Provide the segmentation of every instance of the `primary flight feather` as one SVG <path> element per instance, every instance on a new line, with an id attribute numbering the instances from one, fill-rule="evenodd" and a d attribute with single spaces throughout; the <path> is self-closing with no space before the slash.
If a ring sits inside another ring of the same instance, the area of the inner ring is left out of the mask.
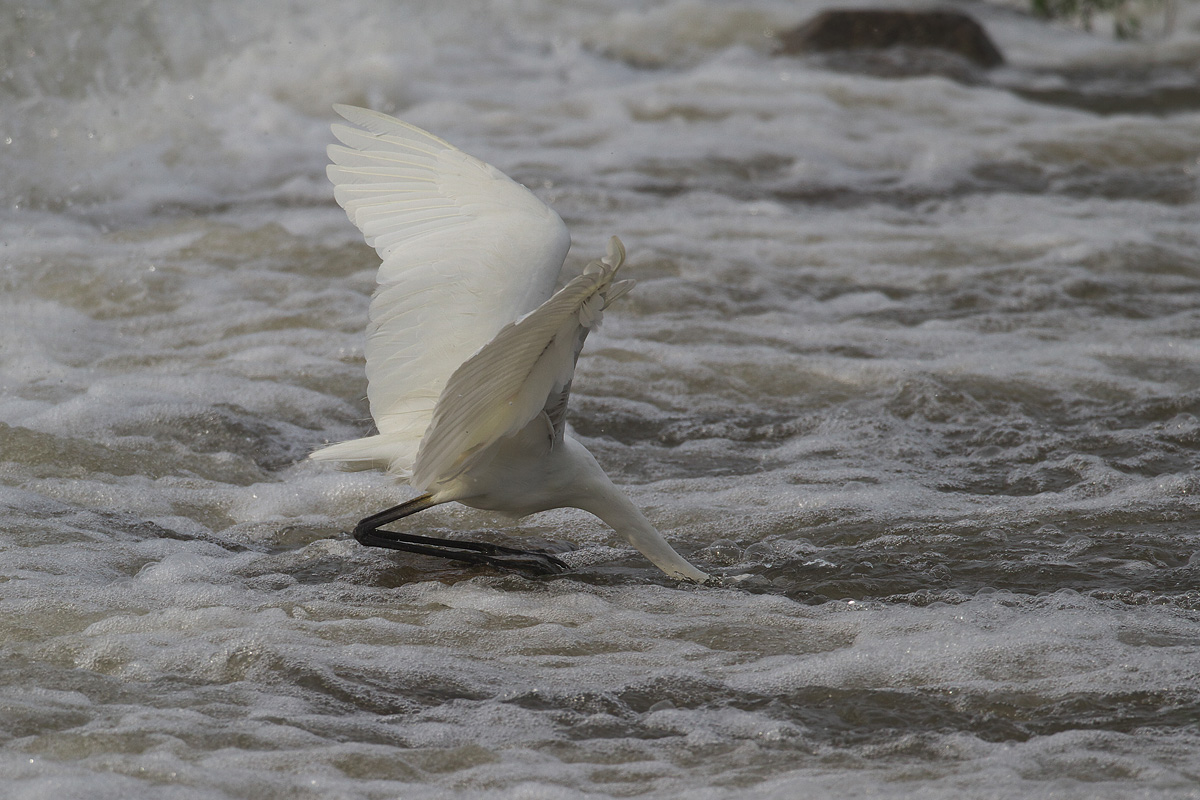
<path id="1" fill-rule="evenodd" d="M 696 581 L 709 577 L 680 557 L 605 474 L 584 447 L 565 432 L 565 412 L 576 360 L 589 330 L 599 323 L 603 309 L 633 285 L 615 278 L 626 254 L 614 236 L 606 257 L 588 265 L 582 274 L 554 292 L 571 239 L 559 215 L 500 171 L 427 132 L 382 113 L 341 105 L 334 110 L 357 127 L 334 124 L 328 171 L 336 199 L 382 260 L 370 309 L 365 352 L 370 406 L 379 434 L 318 449 L 311 458 L 341 462 L 350 469 L 383 468 L 426 494 L 361 522 L 355 534 L 363 543 L 427 552 L 423 547 L 380 541 L 381 536 L 411 541 L 423 538 L 377 530 L 379 526 L 429 506 L 452 501 L 520 516 L 557 507 L 579 507 L 600 517 L 667 574 Z M 467 545 L 490 553 L 492 545 Z"/>

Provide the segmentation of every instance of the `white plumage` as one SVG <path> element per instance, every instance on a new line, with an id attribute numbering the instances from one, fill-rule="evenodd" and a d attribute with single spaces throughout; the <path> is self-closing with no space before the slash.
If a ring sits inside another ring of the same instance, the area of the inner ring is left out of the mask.
<path id="1" fill-rule="evenodd" d="M 565 433 L 565 412 L 575 363 L 589 330 L 599 323 L 604 307 L 631 288 L 632 281 L 614 281 L 626 254 L 614 236 L 604 259 L 593 263 L 555 294 L 554 290 L 571 240 L 561 219 L 530 192 L 493 167 L 425 131 L 379 112 L 337 105 L 336 111 L 359 128 L 335 124 L 332 131 L 343 146 L 330 145 L 328 174 L 335 187 L 335 198 L 382 259 L 376 292 L 370 306 L 365 354 L 370 406 L 379 434 L 318 449 L 311 458 L 341 462 L 350 469 L 381 468 L 426 493 L 413 511 L 448 501 L 521 515 L 563 506 L 581 507 L 603 519 L 668 574 L 701 582 L 708 577 L 681 558 L 607 477 L 582 445 Z"/>

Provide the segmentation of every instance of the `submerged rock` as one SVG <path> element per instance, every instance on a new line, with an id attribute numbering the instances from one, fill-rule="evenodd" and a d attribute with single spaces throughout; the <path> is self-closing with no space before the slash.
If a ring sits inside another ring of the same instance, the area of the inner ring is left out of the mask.
<path id="1" fill-rule="evenodd" d="M 981 25 L 969 16 L 960 12 L 944 10 L 906 11 L 875 9 L 828 10 L 780 36 L 779 53 L 787 55 L 856 53 L 862 55 L 865 68 L 878 61 L 881 54 L 862 51 L 895 51 L 884 63 L 902 74 L 920 74 L 926 72 L 946 72 L 946 64 L 959 57 L 969 63 L 968 67 L 988 69 L 1004 63 L 1003 56 Z"/>

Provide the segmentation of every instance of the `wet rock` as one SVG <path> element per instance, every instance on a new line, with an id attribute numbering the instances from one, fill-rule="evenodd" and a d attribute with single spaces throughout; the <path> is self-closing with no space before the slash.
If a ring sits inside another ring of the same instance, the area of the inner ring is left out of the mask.
<path id="1" fill-rule="evenodd" d="M 914 11 L 854 9 L 826 11 L 780 36 L 779 54 L 790 55 L 813 54 L 854 54 L 861 59 L 866 70 L 873 72 L 885 69 L 891 74 L 919 74 L 992 68 L 1003 63 L 1003 56 L 981 25 L 968 15 L 956 11 L 940 10 Z"/>

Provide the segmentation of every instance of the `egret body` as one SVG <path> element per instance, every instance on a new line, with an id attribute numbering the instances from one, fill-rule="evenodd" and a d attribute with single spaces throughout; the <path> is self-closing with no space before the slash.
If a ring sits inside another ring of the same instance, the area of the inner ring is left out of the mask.
<path id="1" fill-rule="evenodd" d="M 576 361 L 589 331 L 599 323 L 604 308 L 632 287 L 632 281 L 614 279 L 626 256 L 619 239 L 612 237 L 605 257 L 588 265 L 582 274 L 554 292 L 571 241 L 559 215 L 502 172 L 425 131 L 379 112 L 337 105 L 334 110 L 356 126 L 334 125 L 328 172 L 338 202 L 382 258 L 377 290 L 371 303 L 365 351 L 369 403 L 379 434 L 325 447 L 310 456 L 355 469 L 380 468 L 417 489 L 419 497 L 360 521 L 354 536 L 364 544 L 483 562 L 556 570 L 566 566 L 550 555 L 483 544 L 383 531 L 380 527 L 423 509 L 450 501 L 520 517 L 553 508 L 576 507 L 598 516 L 669 576 L 701 582 L 709 577 L 681 557 L 608 477 L 587 449 L 566 432 L 566 410 Z"/>

